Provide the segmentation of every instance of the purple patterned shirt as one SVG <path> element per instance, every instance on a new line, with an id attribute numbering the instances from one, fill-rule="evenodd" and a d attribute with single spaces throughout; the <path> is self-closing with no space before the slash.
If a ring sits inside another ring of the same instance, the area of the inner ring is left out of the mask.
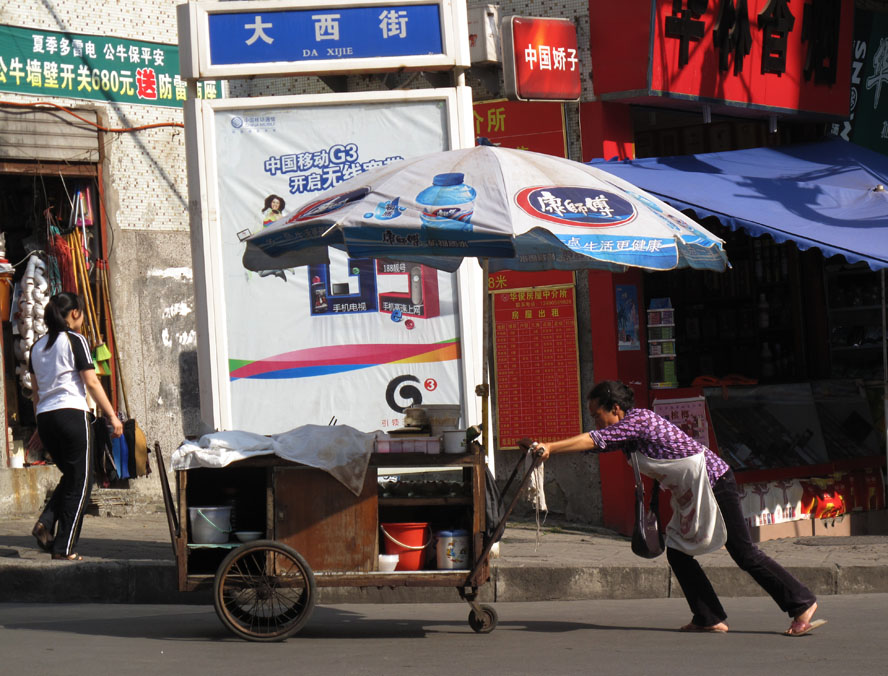
<path id="1" fill-rule="evenodd" d="M 627 412 L 622 420 L 601 430 L 594 430 L 589 432 L 597 447 L 593 452 L 607 451 L 621 449 L 628 453 L 638 451 L 653 459 L 678 459 L 704 452 L 707 472 L 711 486 L 729 470 L 729 466 L 714 453 L 682 431 L 671 422 L 650 410 L 641 408 L 633 408 Z"/>

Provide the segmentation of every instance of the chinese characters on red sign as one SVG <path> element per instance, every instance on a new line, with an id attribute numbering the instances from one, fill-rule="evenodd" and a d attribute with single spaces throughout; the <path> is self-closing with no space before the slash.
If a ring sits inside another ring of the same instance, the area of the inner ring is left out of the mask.
<path id="1" fill-rule="evenodd" d="M 854 2 L 841 0 L 658 0 L 653 3 L 595 3 L 595 20 L 590 23 L 590 46 L 595 95 L 603 100 L 651 104 L 665 97 L 775 110 L 783 112 L 801 111 L 847 118 L 849 110 Z M 614 24 L 624 28 L 614 32 Z"/>
<path id="2" fill-rule="evenodd" d="M 497 275 L 491 275 L 490 282 L 494 296 L 494 327 L 498 447 L 515 448 L 519 439 L 532 436 L 538 441 L 548 441 L 579 434 L 582 426 L 580 384 L 577 347 L 577 329 L 574 286 L 562 286 L 496 292 Z"/>
<path id="3" fill-rule="evenodd" d="M 504 79 L 507 98 L 521 100 L 548 100 L 575 101 L 579 99 L 581 90 L 576 28 L 571 21 L 564 19 L 513 17 L 504 20 L 503 29 Z"/>
<path id="4" fill-rule="evenodd" d="M 567 157 L 563 109 L 561 103 L 553 102 L 524 102 L 499 100 L 495 101 L 473 103 L 475 138 L 484 137 L 491 141 L 494 145 L 548 154 L 560 157 Z"/>
<path id="5" fill-rule="evenodd" d="M 801 22 L 797 25 L 789 0 L 769 0 L 757 15 L 754 23 L 761 33 L 761 73 L 773 73 L 780 75 L 785 73 L 789 37 L 794 29 L 800 30 L 800 41 L 806 44 L 803 72 L 806 81 L 814 75 L 816 83 L 834 84 L 836 80 L 836 62 L 838 58 L 838 31 L 841 21 L 841 3 L 836 0 L 812 0 L 803 6 Z M 744 60 L 751 50 L 753 39 L 747 0 L 720 0 L 712 33 L 713 42 L 719 54 L 719 70 L 728 71 L 729 61 L 733 56 L 733 74 L 738 75 L 742 72 Z M 701 19 L 708 8 L 708 0 L 672 0 L 672 14 L 666 17 L 664 24 L 666 37 L 679 40 L 679 68 L 688 64 L 690 44 L 704 39 L 706 23 Z"/>
<path id="6" fill-rule="evenodd" d="M 651 84 L 652 89 L 749 102 L 796 110 L 811 110 L 847 115 L 848 97 L 839 93 L 848 91 L 848 77 L 839 73 L 849 72 L 851 14 L 838 0 L 666 0 L 659 4 L 655 51 L 669 56 L 667 69 L 656 68 Z"/>

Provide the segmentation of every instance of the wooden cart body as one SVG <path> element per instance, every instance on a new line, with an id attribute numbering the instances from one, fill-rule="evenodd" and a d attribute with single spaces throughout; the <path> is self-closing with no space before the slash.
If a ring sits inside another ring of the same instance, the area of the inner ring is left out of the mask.
<path id="1" fill-rule="evenodd" d="M 471 606 L 470 624 L 477 632 L 491 632 L 497 620 L 493 609 L 476 603 L 477 589 L 489 579 L 490 540 L 485 541 L 485 461 L 479 444 L 470 444 L 467 454 L 372 454 L 360 495 L 356 495 L 327 472 L 270 455 L 245 459 L 221 468 L 192 468 L 175 472 L 175 494 L 171 491 L 159 446 L 155 448 L 177 568 L 178 589 L 185 592 L 217 586 L 223 565 L 237 549 L 249 547 L 234 538 L 222 544 L 200 544 L 193 541 L 189 507 L 231 505 L 233 529 L 261 531 L 265 540 L 292 548 L 306 563 L 313 587 L 454 587 Z M 420 571 L 378 571 L 378 555 L 385 549 L 380 533 L 380 523 L 429 523 L 428 539 L 437 530 L 463 529 L 469 532 L 472 547 L 471 566 L 465 569 L 435 570 L 433 555 Z M 448 467 L 449 485 L 456 487 L 446 495 L 384 495 L 377 475 L 386 475 L 386 469 L 407 468 L 420 474 Z"/>

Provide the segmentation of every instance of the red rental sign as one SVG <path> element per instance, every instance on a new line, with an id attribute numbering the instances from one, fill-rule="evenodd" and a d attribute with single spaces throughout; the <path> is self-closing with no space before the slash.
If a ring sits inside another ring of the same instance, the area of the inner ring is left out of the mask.
<path id="1" fill-rule="evenodd" d="M 576 305 L 573 273 L 568 271 L 548 271 L 541 273 L 503 271 L 489 275 L 488 284 L 494 303 L 494 362 L 496 389 L 496 427 L 499 448 L 516 448 L 520 439 L 531 436 L 540 441 L 550 441 L 579 434 L 582 430 L 582 405 L 578 359 Z"/>
<path id="2" fill-rule="evenodd" d="M 537 100 L 578 101 L 581 94 L 581 87 L 576 28 L 572 21 L 566 19 L 538 18 L 512 16 L 504 18 L 502 27 L 505 93 L 509 99 L 525 101 Z"/>

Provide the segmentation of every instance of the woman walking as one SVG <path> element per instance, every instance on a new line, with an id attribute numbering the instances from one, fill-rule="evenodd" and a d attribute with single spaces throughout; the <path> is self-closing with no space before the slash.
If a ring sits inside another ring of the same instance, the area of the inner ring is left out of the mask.
<path id="1" fill-rule="evenodd" d="M 120 437 L 124 429 L 95 373 L 87 341 L 80 332 L 84 322 L 84 307 L 79 295 L 63 292 L 51 297 L 45 309 L 44 319 L 49 332 L 33 344 L 30 356 L 30 369 L 34 376 L 33 396 L 39 437 L 44 447 L 62 473 L 62 477 L 32 531 L 40 548 L 51 553 L 53 559 L 82 560 L 74 550 L 78 539 L 85 509 L 91 489 L 91 425 L 93 418 L 87 399 L 87 391 L 113 426 L 113 436 Z"/>
<path id="2" fill-rule="evenodd" d="M 727 632 L 726 614 L 710 582 L 694 556 L 724 546 L 737 565 L 754 579 L 793 620 L 785 635 L 796 636 L 806 634 L 826 621 L 812 619 L 817 607 L 815 595 L 775 561 L 768 557 L 752 541 L 742 511 L 733 471 L 723 460 L 664 418 L 649 410 L 634 408 L 634 392 L 622 382 L 604 381 L 594 387 L 587 397 L 597 429 L 571 438 L 538 445 L 544 460 L 555 453 L 623 450 L 626 454 L 635 453 L 641 472 L 671 489 L 674 517 L 667 529 L 667 559 L 680 585 L 692 612 L 692 621 L 679 629 L 685 632 Z"/>

